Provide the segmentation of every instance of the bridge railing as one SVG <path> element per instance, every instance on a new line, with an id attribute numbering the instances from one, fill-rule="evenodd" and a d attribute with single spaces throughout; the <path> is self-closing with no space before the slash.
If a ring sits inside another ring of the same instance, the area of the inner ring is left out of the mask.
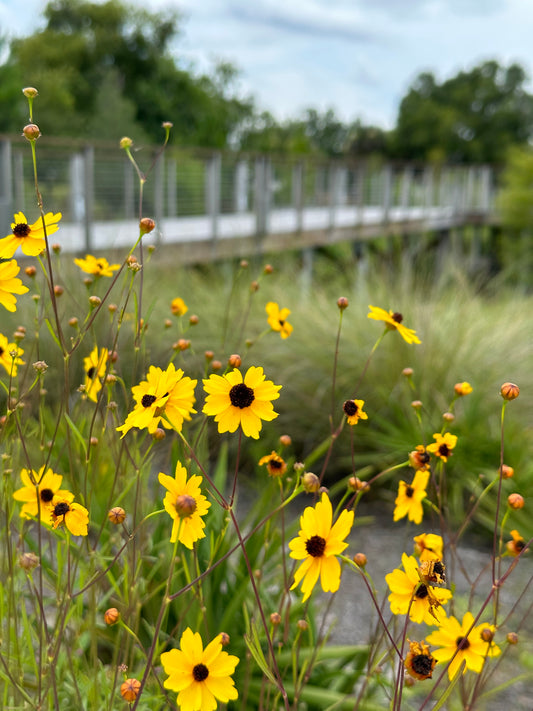
<path id="1" fill-rule="evenodd" d="M 377 220 L 386 223 L 392 219 L 401 219 L 402 209 L 422 217 L 437 207 L 457 216 L 475 213 L 486 215 L 492 210 L 494 199 L 494 175 L 490 166 L 433 166 L 385 163 L 377 160 L 357 161 L 291 159 L 275 156 L 169 148 L 151 168 L 157 148 L 149 147 L 137 149 L 134 154 L 143 171 L 151 171 L 144 187 L 142 214 L 154 217 L 163 232 L 159 237 L 172 241 L 187 238 L 187 227 L 194 232 L 194 218 L 208 220 L 208 238 L 215 240 L 220 236 L 223 217 L 233 215 L 248 219 L 246 230 L 260 236 L 278 228 L 274 219 L 284 211 L 291 211 L 291 231 L 305 230 L 305 216 L 317 210 L 326 211 L 322 226 L 333 229 L 339 209 L 356 208 L 355 214 L 374 208 Z M 63 212 L 62 225 L 73 227 L 72 249 L 89 251 L 96 247 L 95 235 L 104 228 L 137 220 L 139 213 L 139 181 L 129 160 L 117 145 L 69 143 L 43 138 L 37 143 L 39 183 L 46 210 Z M 6 234 L 14 212 L 21 210 L 34 220 L 36 202 L 31 154 L 26 141 L 11 137 L 0 137 L 0 222 Z M 181 220 L 183 235 L 167 234 L 177 226 L 176 218 L 190 218 L 188 222 Z"/>

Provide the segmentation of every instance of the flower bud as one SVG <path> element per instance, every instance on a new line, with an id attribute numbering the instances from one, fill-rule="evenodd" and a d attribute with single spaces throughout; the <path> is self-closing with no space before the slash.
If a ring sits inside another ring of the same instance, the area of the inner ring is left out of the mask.
<path id="1" fill-rule="evenodd" d="M 40 360 L 33 363 L 32 366 L 37 373 L 42 374 L 48 369 L 48 366 L 45 361 Z"/>
<path id="2" fill-rule="evenodd" d="M 509 632 L 507 635 L 507 642 L 512 645 L 516 645 L 518 643 L 519 639 L 517 633 L 513 632 Z"/>
<path id="3" fill-rule="evenodd" d="M 445 421 L 450 423 L 451 421 L 452 423 L 455 419 L 455 415 L 451 412 L 444 412 L 442 416 Z"/>
<path id="4" fill-rule="evenodd" d="M 508 401 L 516 399 L 519 395 L 519 388 L 516 384 L 509 382 L 505 382 L 501 387 L 500 393 L 504 400 Z"/>
<path id="5" fill-rule="evenodd" d="M 292 444 L 292 440 L 290 436 L 291 435 L 284 434 L 286 435 L 281 435 L 279 439 L 281 445 L 285 447 L 289 446 Z"/>
<path id="6" fill-rule="evenodd" d="M 114 313 L 117 311 L 118 307 L 116 304 L 112 303 L 110 303 L 107 308 L 108 308 L 109 313 Z"/>
<path id="7" fill-rule="evenodd" d="M 199 322 L 199 317 L 196 315 L 194 314 L 190 316 L 189 320 L 189 324 L 192 326 L 197 325 Z"/>
<path id="8" fill-rule="evenodd" d="M 348 306 L 349 305 L 348 300 L 346 297 L 340 297 L 337 301 L 337 305 L 339 309 L 341 312 L 345 310 Z"/>
<path id="9" fill-rule="evenodd" d="M 90 304 L 92 308 L 94 308 L 98 307 L 101 303 L 101 298 L 95 295 L 91 295 L 89 298 L 89 304 Z"/>
<path id="10" fill-rule="evenodd" d="M 120 148 L 123 149 L 129 148 L 133 145 L 133 141 L 131 138 L 127 137 L 123 137 L 120 141 Z"/>
<path id="11" fill-rule="evenodd" d="M 178 351 L 184 351 L 190 348 L 191 344 L 191 340 L 181 338 L 176 342 L 172 345 L 173 350 Z"/>
<path id="12" fill-rule="evenodd" d="M 36 270 L 35 266 L 29 266 L 25 268 L 25 274 L 29 277 L 33 278 L 36 274 Z"/>
<path id="13" fill-rule="evenodd" d="M 211 366 L 213 371 L 217 371 L 222 369 L 222 365 L 221 361 L 217 360 L 213 360 Z"/>
<path id="14" fill-rule="evenodd" d="M 177 513 L 180 518 L 186 518 L 190 516 L 195 512 L 197 507 L 196 500 L 191 496 L 186 494 L 182 494 L 177 497 L 175 503 L 175 508 Z"/>
<path id="15" fill-rule="evenodd" d="M 166 121 L 162 122 L 162 127 L 167 131 L 168 131 L 173 127 L 173 123 L 169 121 Z"/>
<path id="16" fill-rule="evenodd" d="M 402 375 L 403 375 L 408 378 L 412 377 L 412 376 L 414 372 L 413 368 L 409 367 L 405 367 L 402 371 Z"/>
<path id="17" fill-rule="evenodd" d="M 314 473 L 310 472 L 305 472 L 301 478 L 301 482 L 306 492 L 311 493 L 317 492 L 320 486 L 320 482 L 318 477 Z"/>
<path id="18" fill-rule="evenodd" d="M 503 464 L 500 471 L 503 479 L 512 478 L 514 475 L 514 469 L 510 466 Z"/>
<path id="19" fill-rule="evenodd" d="M 250 287 L 250 291 L 253 292 L 257 292 L 259 289 L 259 285 L 258 281 L 255 280 L 251 282 Z"/>
<path id="20" fill-rule="evenodd" d="M 40 562 L 39 557 L 35 553 L 31 552 L 26 552 L 21 554 L 18 560 L 18 563 L 21 568 L 27 572 L 28 572 L 39 566 Z"/>
<path id="21" fill-rule="evenodd" d="M 353 561 L 360 567 L 365 567 L 367 563 L 367 558 L 365 554 L 361 552 L 357 552 L 353 557 Z"/>
<path id="22" fill-rule="evenodd" d="M 22 89 L 22 92 L 26 98 L 31 98 L 31 99 L 35 98 L 38 94 L 38 90 L 36 88 L 32 87 L 26 87 Z"/>
<path id="23" fill-rule="evenodd" d="M 78 326 L 78 318 L 76 317 L 71 317 L 68 322 L 69 326 L 73 328 L 77 328 Z"/>
<path id="24" fill-rule="evenodd" d="M 140 692 L 141 684 L 139 680 L 132 678 L 130 678 L 123 682 L 120 688 L 120 693 L 123 699 L 130 703 L 134 702 L 137 698 Z"/>
<path id="25" fill-rule="evenodd" d="M 489 627 L 485 627 L 481 632 L 481 636 L 482 640 L 488 643 L 492 642 L 494 638 L 494 631 Z"/>
<path id="26" fill-rule="evenodd" d="M 229 634 L 225 632 L 221 632 L 220 635 L 220 640 L 222 647 L 224 647 L 228 646 L 230 642 L 230 638 Z"/>
<path id="27" fill-rule="evenodd" d="M 349 488 L 356 492 L 364 491 L 368 491 L 370 488 L 369 484 L 365 481 L 360 480 L 359 477 L 353 476 L 349 478 L 348 483 Z"/>
<path id="28" fill-rule="evenodd" d="M 277 626 L 281 623 L 282 619 L 280 614 L 276 612 L 270 614 L 270 621 L 273 626 Z"/>
<path id="29" fill-rule="evenodd" d="M 149 233 L 153 231 L 155 227 L 155 221 L 151 218 L 145 217 L 140 220 L 139 226 L 141 234 L 145 234 Z"/>
<path id="30" fill-rule="evenodd" d="M 454 390 L 457 396 L 465 396 L 471 393 L 473 390 L 472 386 L 468 382 L 464 382 L 455 384 L 454 386 Z"/>
<path id="31" fill-rule="evenodd" d="M 411 402 L 411 406 L 412 408 L 417 410 L 422 408 L 423 406 L 423 405 L 422 401 L 418 400 L 415 400 Z"/>
<path id="32" fill-rule="evenodd" d="M 264 267 L 264 274 L 268 275 L 273 273 L 274 270 L 272 266 L 273 265 L 267 264 Z"/>
<path id="33" fill-rule="evenodd" d="M 524 508 L 524 499 L 519 493 L 513 493 L 508 496 L 508 504 L 511 508 L 516 510 Z"/>
<path id="34" fill-rule="evenodd" d="M 30 123 L 23 128 L 23 134 L 26 138 L 26 139 L 30 141 L 34 141 L 38 139 L 41 135 L 39 127 L 35 124 Z"/>
<path id="35" fill-rule="evenodd" d="M 214 352 L 210 350 L 206 350 L 204 354 L 204 356 L 207 362 L 209 362 L 213 360 L 214 356 Z"/>
<path id="36" fill-rule="evenodd" d="M 122 507 L 116 506 L 111 509 L 108 513 L 108 518 L 111 523 L 115 525 L 121 524 L 125 521 L 126 517 L 126 512 Z"/>
<path id="37" fill-rule="evenodd" d="M 301 631 L 305 631 L 308 629 L 309 625 L 307 621 L 302 619 L 301 619 L 297 621 L 297 628 Z"/>
<path id="38" fill-rule="evenodd" d="M 61 245 L 58 243 L 53 243 L 51 246 L 52 249 L 55 254 L 60 254 L 61 252 Z"/>
<path id="39" fill-rule="evenodd" d="M 156 441 L 161 441 L 165 439 L 166 437 L 166 433 L 164 429 L 160 428 L 156 428 L 152 434 L 152 438 Z"/>
<path id="40" fill-rule="evenodd" d="M 249 265 L 249 263 L 247 260 L 243 259 L 240 263 L 240 267 L 243 269 L 247 269 Z"/>
<path id="41" fill-rule="evenodd" d="M 231 367 L 238 368 L 241 366 L 242 360 L 239 354 L 233 354 L 229 357 L 228 361 L 228 365 Z"/>
<path id="42" fill-rule="evenodd" d="M 60 296 L 64 293 L 64 289 L 63 287 L 59 285 L 55 285 L 54 288 L 54 292 L 55 296 L 59 297 Z"/>
<path id="43" fill-rule="evenodd" d="M 116 624 L 120 618 L 120 614 L 117 608 L 109 608 L 104 614 L 104 620 L 106 624 L 110 626 Z"/>

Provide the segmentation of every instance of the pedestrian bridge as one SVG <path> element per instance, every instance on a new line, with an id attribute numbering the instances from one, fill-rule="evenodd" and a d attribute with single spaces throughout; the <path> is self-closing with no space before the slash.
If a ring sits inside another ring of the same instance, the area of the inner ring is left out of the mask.
<path id="1" fill-rule="evenodd" d="M 490 166 L 434 166 L 389 164 L 376 161 L 327 161 L 285 159 L 278 156 L 256 156 L 224 152 L 188 151 L 170 148 L 154 163 L 155 148 L 149 147 L 133 153 L 147 179 L 144 186 L 141 214 L 156 219 L 156 230 L 145 238 L 147 244 L 174 245 L 173 255 L 182 263 L 207 261 L 211 259 L 317 246 L 343 240 L 364 241 L 390 235 L 443 231 L 468 224 L 489 224 L 493 218 L 494 176 Z M 126 156 L 117 146 L 47 143 L 43 137 L 37 145 L 38 178 L 45 211 L 63 212 L 61 228 L 54 237 L 65 251 L 85 253 L 127 248 L 137 240 L 140 197 L 138 176 Z M 0 138 L 0 218 L 7 234 L 14 211 L 22 210 L 31 222 L 38 217 L 29 145 L 15 137 Z"/>

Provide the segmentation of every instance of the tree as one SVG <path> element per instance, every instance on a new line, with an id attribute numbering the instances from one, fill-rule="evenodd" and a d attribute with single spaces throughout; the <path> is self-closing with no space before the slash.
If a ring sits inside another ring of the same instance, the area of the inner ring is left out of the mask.
<path id="1" fill-rule="evenodd" d="M 431 73 L 424 73 L 419 75 L 400 104 L 398 119 L 393 139 L 393 151 L 398 158 L 428 160 L 445 160 L 463 162 L 503 162 L 510 146 L 525 144 L 533 134 L 533 97 L 526 92 L 524 88 L 527 78 L 523 69 L 515 63 L 506 68 L 494 61 L 488 61 L 439 84 Z"/>
<path id="2" fill-rule="evenodd" d="M 153 13 L 124 4 L 119 0 L 109 0 L 101 4 L 87 0 L 51 0 L 44 10 L 46 27 L 28 37 L 11 41 L 9 58 L 0 69 L 0 80 L 10 77 L 9 88 L 18 83 L 17 97 L 4 89 L 0 96 L 6 102 L 0 117 L 0 130 L 20 130 L 20 116 L 12 110 L 13 102 L 19 102 L 21 86 L 36 86 L 40 93 L 38 108 L 40 128 L 49 135 L 110 138 L 116 139 L 128 133 L 137 134 L 159 141 L 162 121 L 172 121 L 175 127 L 174 136 L 178 142 L 223 147 L 239 124 L 252 110 L 251 101 L 239 99 L 232 93 L 236 72 L 229 64 L 215 72 L 215 77 L 197 76 L 178 66 L 171 50 L 171 43 L 177 37 L 179 16 L 173 11 Z"/>

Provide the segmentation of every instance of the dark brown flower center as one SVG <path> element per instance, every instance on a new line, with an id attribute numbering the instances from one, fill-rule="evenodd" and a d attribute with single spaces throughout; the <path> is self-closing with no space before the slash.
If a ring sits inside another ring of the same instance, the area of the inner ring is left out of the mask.
<path id="1" fill-rule="evenodd" d="M 53 490 L 46 488 L 48 489 L 42 489 L 40 492 L 40 500 L 44 503 L 48 503 L 52 500 L 54 495 L 52 491 Z"/>
<path id="2" fill-rule="evenodd" d="M 305 546 L 308 554 L 314 557 L 321 557 L 325 550 L 326 544 L 326 540 L 320 536 L 316 535 L 309 538 L 306 542 Z"/>
<path id="3" fill-rule="evenodd" d="M 31 231 L 30 226 L 26 223 L 20 223 L 15 225 L 13 229 L 13 234 L 20 238 L 27 237 Z"/>
<path id="4" fill-rule="evenodd" d="M 525 545 L 525 541 L 523 540 L 517 540 L 514 542 L 514 546 L 516 550 L 521 551 L 524 549 Z"/>
<path id="5" fill-rule="evenodd" d="M 343 406 L 343 409 L 345 413 L 348 417 L 351 417 L 357 414 L 358 410 L 358 407 L 356 403 L 352 400 L 346 400 Z"/>
<path id="6" fill-rule="evenodd" d="M 192 673 L 193 677 L 196 682 L 201 682 L 205 680 L 209 675 L 209 669 L 203 664 L 201 663 L 194 666 Z"/>
<path id="7" fill-rule="evenodd" d="M 424 464 L 427 464 L 430 460 L 430 456 L 428 452 L 426 451 L 422 451 L 424 452 L 419 452 L 418 457 L 419 461 Z"/>
<path id="8" fill-rule="evenodd" d="M 92 379 L 95 374 L 96 370 L 97 369 L 93 366 L 91 366 L 87 371 L 87 375 L 89 379 Z"/>
<path id="9" fill-rule="evenodd" d="M 141 404 L 144 408 L 148 408 L 149 407 L 155 402 L 157 398 L 154 395 L 144 394 L 141 400 Z"/>
<path id="10" fill-rule="evenodd" d="M 451 452 L 447 445 L 445 444 L 441 444 L 438 449 L 440 456 L 445 457 L 449 457 L 451 453 Z"/>
<path id="11" fill-rule="evenodd" d="M 429 655 L 423 654 L 414 655 L 411 661 L 411 666 L 414 672 L 422 676 L 427 676 L 431 675 L 433 668 L 433 657 Z"/>
<path id="12" fill-rule="evenodd" d="M 1 346 L 0 348 L 0 358 L 3 355 L 5 351 L 4 350 Z"/>
<path id="13" fill-rule="evenodd" d="M 284 463 L 275 459 L 271 459 L 268 465 L 273 469 L 281 469 Z"/>
<path id="14" fill-rule="evenodd" d="M 403 320 L 403 315 L 400 313 L 396 312 L 392 314 L 392 320 L 393 320 L 397 323 L 401 323 Z"/>
<path id="15" fill-rule="evenodd" d="M 466 637 L 461 636 L 456 639 L 456 645 L 459 650 L 467 650 L 470 645 L 470 643 L 467 637 Z"/>
<path id="16" fill-rule="evenodd" d="M 66 513 L 70 511 L 70 507 L 68 503 L 66 502 L 59 502 L 54 508 L 54 509 L 53 513 L 55 517 L 64 516 Z"/>
<path id="17" fill-rule="evenodd" d="M 440 561 L 436 561 L 434 564 L 433 569 L 434 573 L 435 573 L 443 578 L 445 577 L 445 568 L 444 564 Z"/>
<path id="18" fill-rule="evenodd" d="M 411 498 L 414 494 L 415 491 L 413 487 L 408 485 L 407 485 L 405 489 L 405 493 L 406 497 Z"/>
<path id="19" fill-rule="evenodd" d="M 255 399 L 254 390 L 242 383 L 233 386 L 228 394 L 232 405 L 241 409 L 249 407 Z"/>
<path id="20" fill-rule="evenodd" d="M 426 598 L 428 595 L 428 589 L 426 585 L 422 583 L 417 588 L 415 592 L 415 597 L 422 599 Z"/>

